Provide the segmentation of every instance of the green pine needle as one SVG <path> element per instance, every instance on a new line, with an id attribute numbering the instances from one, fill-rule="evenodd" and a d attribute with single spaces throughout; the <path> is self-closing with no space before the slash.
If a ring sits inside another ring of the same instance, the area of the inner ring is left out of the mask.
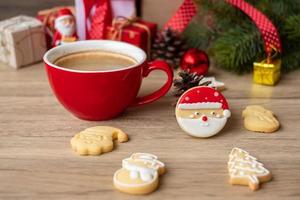
<path id="1" fill-rule="evenodd" d="M 200 9 L 199 10 L 197 22 L 192 22 L 184 33 L 184 35 L 191 47 L 197 47 L 209 51 L 210 56 L 214 59 L 218 66 L 237 73 L 241 73 L 251 71 L 253 62 L 265 58 L 265 51 L 260 32 L 251 20 L 241 11 L 234 7 L 229 5 L 223 0 L 194 0 Z M 286 72 L 300 68 L 300 1 L 290 0 L 248 0 L 246 1 L 268 16 L 278 29 L 281 39 L 283 48 L 282 61 L 282 71 Z M 204 16 L 209 13 L 213 13 L 214 22 L 213 26 L 202 25 Z"/>
<path id="2" fill-rule="evenodd" d="M 283 34 L 285 34 L 289 40 L 295 41 L 299 41 L 300 39 L 300 15 L 291 15 L 293 16 L 289 16 L 286 20 L 283 29 Z"/>
<path id="3" fill-rule="evenodd" d="M 259 58 L 263 56 L 262 46 L 262 42 L 258 42 L 261 36 L 255 31 L 249 32 L 245 29 L 239 28 L 235 28 L 229 30 L 220 36 L 215 42 L 212 47 L 209 51 L 213 56 L 218 66 L 233 71 L 237 73 L 249 72 L 252 68 L 253 61 L 255 61 Z"/>

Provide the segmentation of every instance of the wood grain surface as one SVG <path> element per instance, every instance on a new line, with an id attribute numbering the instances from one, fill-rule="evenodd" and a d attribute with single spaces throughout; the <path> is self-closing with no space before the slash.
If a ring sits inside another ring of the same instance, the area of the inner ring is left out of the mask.
<path id="1" fill-rule="evenodd" d="M 299 70 L 284 76 L 276 87 L 269 87 L 252 84 L 250 75 L 238 76 L 213 68 L 210 73 L 226 83 L 227 89 L 223 93 L 228 99 L 232 112 L 232 116 L 223 131 L 214 137 L 206 139 L 193 138 L 184 133 L 178 126 L 174 114 L 173 103 L 177 100 L 170 93 L 158 101 L 146 106 L 129 109 L 117 118 L 109 121 L 97 122 L 82 121 L 74 117 L 61 106 L 53 95 L 49 87 L 42 63 L 15 71 L 6 65 L 0 64 L 0 199 L 6 200 L 17 199 L 27 200 L 56 199 L 110 199 L 165 199 L 239 199 L 299 199 L 300 171 L 300 144 L 299 123 L 300 115 Z M 156 154 L 167 166 L 167 173 L 162 177 L 159 189 L 150 195 L 138 197 L 120 193 L 113 188 L 112 179 L 114 172 L 121 167 L 121 160 L 134 152 L 146 152 Z M 229 152 L 234 147 L 241 147 L 260 159 L 272 173 L 274 177 L 273 181 L 262 185 L 259 191 L 253 192 L 246 186 L 231 186 L 228 182 L 228 175 L 226 167 Z M 72 152 L 69 143 L 72 136 L 83 129 L 97 125 L 108 125 L 122 128 L 130 137 L 130 142 L 118 144 L 113 152 L 107 153 L 100 156 L 86 157 L 78 156 Z M 281 129 L 273 134 L 263 134 L 250 132 L 244 129 L 241 114 L 242 110 L 249 104 L 259 104 L 274 111 L 282 125 Z M 142 92 L 147 93 L 159 87 L 164 81 L 164 75 L 160 73 L 155 73 L 144 82 Z"/>

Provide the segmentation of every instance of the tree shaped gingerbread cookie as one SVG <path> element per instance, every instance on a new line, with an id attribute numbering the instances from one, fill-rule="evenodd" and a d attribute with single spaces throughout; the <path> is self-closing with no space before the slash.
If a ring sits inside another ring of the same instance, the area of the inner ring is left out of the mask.
<path id="1" fill-rule="evenodd" d="M 267 182 L 271 180 L 272 178 L 270 171 L 265 168 L 262 163 L 258 162 L 256 158 L 252 156 L 247 152 L 239 148 L 233 148 L 229 156 L 228 167 L 230 178 L 229 182 L 232 184 L 243 185 L 248 185 L 252 191 L 259 189 L 259 184 L 263 182 Z"/>
<path id="2" fill-rule="evenodd" d="M 203 86 L 199 86 L 190 89 L 183 94 L 179 99 L 177 103 L 176 110 L 176 115 L 177 121 L 180 127 L 186 132 L 190 135 L 197 137 L 210 137 L 216 134 L 222 130 L 231 114 L 229 109 L 228 104 L 224 96 L 218 91 L 210 87 Z"/>

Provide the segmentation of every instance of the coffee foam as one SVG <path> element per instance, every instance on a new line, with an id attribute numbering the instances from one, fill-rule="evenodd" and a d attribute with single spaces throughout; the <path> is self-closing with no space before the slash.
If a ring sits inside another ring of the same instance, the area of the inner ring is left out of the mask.
<path id="1" fill-rule="evenodd" d="M 121 54 L 111 52 L 103 51 L 85 51 L 83 52 L 79 52 L 66 55 L 59 58 L 54 61 L 54 64 L 60 67 L 61 67 L 74 70 L 91 71 L 102 71 L 115 70 L 129 67 L 137 64 L 136 60 L 128 56 Z"/>

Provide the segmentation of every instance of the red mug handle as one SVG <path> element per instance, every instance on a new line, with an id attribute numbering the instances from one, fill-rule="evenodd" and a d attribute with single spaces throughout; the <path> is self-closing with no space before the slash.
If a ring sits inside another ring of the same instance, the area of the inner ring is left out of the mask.
<path id="1" fill-rule="evenodd" d="M 166 82 L 161 88 L 154 92 L 148 95 L 141 97 L 137 97 L 131 106 L 138 106 L 150 103 L 157 100 L 168 92 L 172 85 L 173 81 L 173 71 L 169 65 L 165 62 L 160 60 L 154 60 L 156 61 L 149 62 L 143 69 L 142 76 L 143 78 L 147 77 L 150 73 L 151 71 L 156 70 L 160 70 L 164 71 L 167 75 L 167 80 Z"/>

